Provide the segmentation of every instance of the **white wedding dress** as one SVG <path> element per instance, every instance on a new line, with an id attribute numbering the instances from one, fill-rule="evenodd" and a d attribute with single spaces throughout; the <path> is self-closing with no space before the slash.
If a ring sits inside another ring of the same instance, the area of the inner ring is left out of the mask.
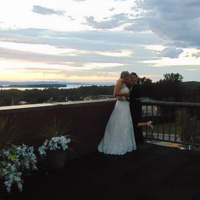
<path id="1" fill-rule="evenodd" d="M 136 150 L 136 144 L 134 134 L 132 121 L 129 104 L 129 101 L 117 101 L 115 105 L 115 107 L 111 115 L 106 127 L 104 136 L 100 143 L 98 147 L 98 150 L 106 154 L 110 154 L 121 155 L 131 151 Z M 129 89 L 127 87 L 120 89 L 120 92 L 129 92 Z"/>

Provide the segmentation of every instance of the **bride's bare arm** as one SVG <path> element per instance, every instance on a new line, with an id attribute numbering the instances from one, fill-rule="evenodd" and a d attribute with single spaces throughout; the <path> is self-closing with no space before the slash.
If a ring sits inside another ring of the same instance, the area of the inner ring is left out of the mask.
<path id="1" fill-rule="evenodd" d="M 129 93 L 120 93 L 121 88 L 122 90 L 123 85 L 120 80 L 118 80 L 115 86 L 114 91 L 114 96 L 121 98 L 119 97 L 124 96 L 128 97 L 129 95 Z"/>
<path id="2" fill-rule="evenodd" d="M 139 122 L 137 126 L 140 127 L 146 126 L 151 128 L 152 130 L 153 128 L 152 121 L 147 121 L 149 122 L 146 122 L 142 123 L 144 122 Z"/>

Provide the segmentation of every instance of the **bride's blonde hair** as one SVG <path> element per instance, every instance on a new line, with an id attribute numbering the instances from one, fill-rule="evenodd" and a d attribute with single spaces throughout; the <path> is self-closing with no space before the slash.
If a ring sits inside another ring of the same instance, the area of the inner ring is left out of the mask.
<path id="1" fill-rule="evenodd" d="M 131 75 L 130 74 L 128 71 L 122 71 L 120 77 L 121 78 L 123 78 Z"/>

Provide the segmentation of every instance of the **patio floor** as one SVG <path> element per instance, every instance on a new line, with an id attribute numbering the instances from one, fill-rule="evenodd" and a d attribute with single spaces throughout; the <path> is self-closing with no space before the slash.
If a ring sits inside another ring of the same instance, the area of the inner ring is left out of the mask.
<path id="1" fill-rule="evenodd" d="M 34 173 L 33 175 L 26 177 L 23 192 L 14 191 L 9 195 L 3 194 L 0 198 L 5 200 L 9 199 L 16 200 L 68 200 L 151 200 L 200 200 L 200 152 L 180 150 L 176 148 L 161 146 L 153 144 L 143 144 L 138 146 L 138 150 L 122 156 L 106 155 L 98 152 L 75 158 L 68 160 L 64 169 L 56 172 L 50 171 L 47 173 L 43 169 Z"/>

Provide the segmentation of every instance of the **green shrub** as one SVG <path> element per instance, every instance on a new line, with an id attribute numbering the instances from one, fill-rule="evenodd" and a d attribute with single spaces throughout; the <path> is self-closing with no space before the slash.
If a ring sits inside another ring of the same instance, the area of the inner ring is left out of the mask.
<path id="1" fill-rule="evenodd" d="M 200 123 L 198 120 L 196 115 L 193 115 L 186 109 L 182 110 L 179 110 L 177 113 L 177 124 L 178 130 L 177 131 L 181 140 L 181 142 L 185 143 L 183 146 L 184 148 L 189 149 L 196 149 L 194 150 L 200 149 L 200 147 L 197 145 L 200 144 Z M 190 144 L 194 144 L 195 145 L 190 145 Z"/>

